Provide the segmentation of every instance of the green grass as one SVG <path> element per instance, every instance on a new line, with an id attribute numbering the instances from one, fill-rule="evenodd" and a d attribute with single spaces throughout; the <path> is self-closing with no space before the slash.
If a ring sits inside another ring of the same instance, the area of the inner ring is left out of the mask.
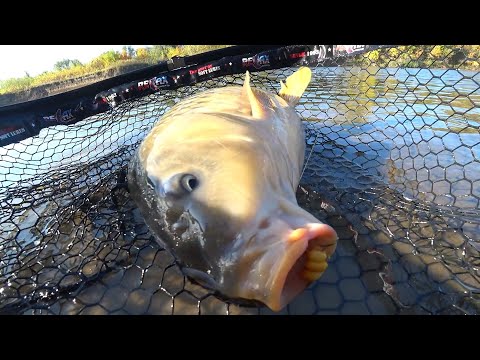
<path id="1" fill-rule="evenodd" d="M 126 48 L 122 52 L 114 51 L 108 51 L 95 58 L 88 63 L 62 68 L 58 65 L 66 60 L 60 61 L 56 64 L 55 70 L 45 72 L 37 76 L 32 77 L 28 76 L 20 78 L 12 78 L 0 82 L 0 95 L 24 91 L 37 86 L 59 82 L 70 79 L 78 78 L 97 73 L 114 68 L 122 69 L 120 68 L 133 64 L 155 64 L 161 61 L 169 59 L 174 56 L 186 56 L 226 47 L 229 45 L 188 45 L 178 46 L 156 45 L 149 48 L 141 48 L 136 50 L 135 54 L 128 52 Z"/>

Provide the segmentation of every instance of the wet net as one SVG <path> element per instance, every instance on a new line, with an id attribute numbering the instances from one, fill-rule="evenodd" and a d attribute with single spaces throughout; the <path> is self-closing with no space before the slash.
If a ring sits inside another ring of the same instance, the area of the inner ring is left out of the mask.
<path id="1" fill-rule="evenodd" d="M 282 310 L 280 314 L 479 314 L 480 305 L 480 71 L 479 47 L 465 46 L 388 47 L 362 53 L 354 46 L 334 46 L 335 56 L 312 65 L 314 79 L 296 108 L 304 121 L 306 136 L 306 167 L 296 196 L 301 206 L 335 228 L 340 238 L 337 249 L 325 274 Z M 130 197 L 126 183 L 127 163 L 141 140 L 164 113 L 179 100 L 206 89 L 243 83 L 244 73 L 213 78 L 175 89 L 165 89 L 112 106 L 108 110 L 72 124 L 51 126 L 26 139 L 0 147 L 0 314 L 273 314 L 268 308 L 239 306 L 218 297 L 183 276 L 170 253 L 155 241 Z M 253 86 L 277 92 L 281 81 L 296 70 L 295 66 L 252 72 L 251 79 Z"/>

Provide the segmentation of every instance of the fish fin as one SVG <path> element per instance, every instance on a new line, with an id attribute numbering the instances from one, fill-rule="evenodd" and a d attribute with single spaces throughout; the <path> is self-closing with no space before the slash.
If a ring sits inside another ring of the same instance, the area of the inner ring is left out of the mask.
<path id="1" fill-rule="evenodd" d="M 244 83 L 243 88 L 251 107 L 252 115 L 255 118 L 264 118 L 266 113 L 265 109 L 265 105 L 262 103 L 261 98 L 259 93 L 254 93 L 254 91 L 250 85 L 250 74 L 247 70 Z"/>
<path id="2" fill-rule="evenodd" d="M 311 80 L 312 73 L 309 67 L 302 67 L 286 79 L 286 83 L 281 82 L 281 89 L 278 95 L 283 98 L 289 105 L 294 106 L 297 104 L 300 98 L 303 94 L 309 84 Z"/>

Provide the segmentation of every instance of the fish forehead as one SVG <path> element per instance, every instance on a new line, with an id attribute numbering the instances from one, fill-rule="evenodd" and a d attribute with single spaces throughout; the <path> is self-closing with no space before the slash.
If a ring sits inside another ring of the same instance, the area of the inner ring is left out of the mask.
<path id="1" fill-rule="evenodd" d="M 171 173 L 188 171 L 192 166 L 204 168 L 205 171 L 214 171 L 228 173 L 234 173 L 240 171 L 251 174 L 254 169 L 266 161 L 269 151 L 261 139 L 267 136 L 265 130 L 254 126 L 231 120 L 222 116 L 207 114 L 192 115 L 180 117 L 175 122 L 175 126 L 167 126 L 152 136 L 146 139 L 138 151 L 146 170 L 150 173 L 157 173 L 158 177 L 168 176 L 167 172 Z M 262 133 L 266 134 L 264 136 L 258 135 Z"/>
<path id="2" fill-rule="evenodd" d="M 188 173 L 193 174 L 205 185 L 197 189 L 195 194 L 203 194 L 211 202 L 227 198 L 237 198 L 227 194 L 240 195 L 247 199 L 246 188 L 251 194 L 256 193 L 255 189 L 260 189 L 265 172 L 271 175 L 272 171 L 265 169 L 265 164 L 269 164 L 270 155 L 260 142 L 252 142 L 230 136 L 226 138 L 211 137 L 213 138 L 196 139 L 190 143 L 175 144 L 163 142 L 161 138 L 157 139 L 158 143 L 155 147 L 155 151 L 151 151 L 146 159 L 145 168 L 148 175 L 160 180 L 165 180 L 179 173 Z"/>

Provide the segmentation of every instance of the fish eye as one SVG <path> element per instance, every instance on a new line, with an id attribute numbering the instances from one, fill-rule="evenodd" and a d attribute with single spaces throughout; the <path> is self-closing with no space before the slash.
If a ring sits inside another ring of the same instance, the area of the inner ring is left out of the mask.
<path id="1" fill-rule="evenodd" d="M 181 181 L 182 186 L 187 192 L 191 192 L 197 187 L 199 183 L 196 177 L 190 174 L 186 174 L 182 176 Z"/>

